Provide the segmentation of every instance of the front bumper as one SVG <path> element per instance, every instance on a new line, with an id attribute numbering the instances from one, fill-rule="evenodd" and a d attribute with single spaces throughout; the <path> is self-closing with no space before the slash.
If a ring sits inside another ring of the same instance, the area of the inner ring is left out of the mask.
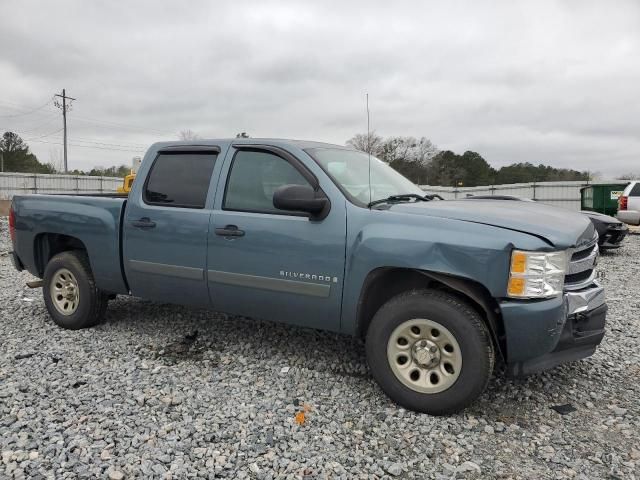
<path id="1" fill-rule="evenodd" d="M 604 336 L 607 307 L 605 301 L 604 290 L 595 280 L 589 287 L 576 291 L 567 292 L 561 297 L 532 303 L 520 302 L 517 306 L 513 306 L 514 301 L 504 302 L 511 305 L 501 305 L 505 326 L 508 373 L 516 376 L 529 374 L 554 367 L 561 364 L 581 359 L 592 355 Z"/>
<path id="2" fill-rule="evenodd" d="M 620 247 L 623 240 L 629 232 L 629 227 L 625 224 L 614 224 L 608 226 L 605 232 L 602 233 L 599 237 L 599 244 L 600 248 L 605 249 L 609 249 L 616 248 Z"/>

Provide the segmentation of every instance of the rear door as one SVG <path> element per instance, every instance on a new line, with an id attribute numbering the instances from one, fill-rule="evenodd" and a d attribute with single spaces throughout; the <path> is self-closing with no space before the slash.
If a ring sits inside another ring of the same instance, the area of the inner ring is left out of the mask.
<path id="1" fill-rule="evenodd" d="M 331 209 L 325 219 L 314 221 L 301 214 L 279 210 L 273 206 L 273 192 L 280 186 L 290 184 L 311 184 L 319 181 L 299 160 L 285 151 L 256 146 L 238 146 L 229 150 L 222 172 L 209 232 L 208 277 L 211 301 L 214 308 L 231 313 L 331 330 L 339 330 L 345 257 L 346 215 L 344 201 L 332 200 Z"/>
<path id="2" fill-rule="evenodd" d="M 180 149 L 172 148 L 158 151 L 148 171 L 144 185 L 135 187 L 126 206 L 124 222 L 124 269 L 132 294 L 146 299 L 172 303 L 207 306 L 209 302 L 205 274 L 209 221 L 211 209 L 207 207 L 207 199 L 215 195 L 214 181 L 217 162 L 220 151 L 218 147 L 185 147 Z"/>

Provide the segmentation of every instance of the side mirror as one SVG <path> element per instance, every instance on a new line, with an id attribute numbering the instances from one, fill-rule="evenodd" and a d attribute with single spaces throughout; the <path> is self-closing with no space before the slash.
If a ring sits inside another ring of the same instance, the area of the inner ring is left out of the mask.
<path id="1" fill-rule="evenodd" d="M 323 218 L 328 214 L 329 200 L 320 192 L 316 192 L 310 185 L 283 185 L 275 190 L 273 197 L 273 204 L 275 208 L 282 210 L 305 212 L 315 219 L 319 219 Z"/>

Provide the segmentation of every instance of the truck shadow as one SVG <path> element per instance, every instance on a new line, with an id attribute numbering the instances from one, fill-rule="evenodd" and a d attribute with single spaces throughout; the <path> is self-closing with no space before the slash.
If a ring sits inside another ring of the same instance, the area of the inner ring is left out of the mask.
<path id="1" fill-rule="evenodd" d="M 127 330 L 133 330 L 138 341 L 145 344 L 138 354 L 146 358 L 157 359 L 170 364 L 187 361 L 212 360 L 214 364 L 227 355 L 241 355 L 250 357 L 247 361 L 262 362 L 266 359 L 276 359 L 284 366 L 329 372 L 340 376 L 369 379 L 363 341 L 346 335 L 261 320 L 233 316 L 207 310 L 167 304 L 159 304 L 135 298 L 119 297 L 114 301 L 110 302 L 105 327 L 116 328 L 126 325 Z"/>
<path id="2" fill-rule="evenodd" d="M 174 365 L 185 362 L 199 364 L 206 360 L 206 369 L 226 368 L 230 357 L 242 356 L 247 363 L 268 365 L 265 375 L 279 382 L 278 370 L 282 367 L 293 368 L 335 376 L 335 382 L 346 383 L 358 391 L 367 390 L 374 394 L 378 401 L 371 405 L 372 411 L 379 410 L 381 403 L 386 409 L 394 405 L 376 385 L 368 370 L 363 341 L 346 335 L 277 323 L 232 316 L 211 311 L 166 304 L 159 304 L 128 297 L 119 298 L 110 303 L 105 324 L 97 328 L 127 330 L 139 345 L 137 354 L 143 359 L 161 362 L 166 365 Z M 523 427 L 536 418 L 531 416 L 531 408 L 550 407 L 560 403 L 569 404 L 575 402 L 568 388 L 577 384 L 591 384 L 589 371 L 591 359 L 559 367 L 546 372 L 519 379 L 507 377 L 502 367 L 498 365 L 486 391 L 481 398 L 464 412 L 508 425 L 515 423 Z"/>

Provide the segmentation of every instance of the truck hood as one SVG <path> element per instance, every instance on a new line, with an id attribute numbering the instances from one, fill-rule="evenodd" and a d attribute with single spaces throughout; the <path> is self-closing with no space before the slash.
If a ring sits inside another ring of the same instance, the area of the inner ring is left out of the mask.
<path id="1" fill-rule="evenodd" d="M 505 200 L 488 200 L 470 199 L 468 200 L 437 201 L 393 204 L 388 209 L 394 212 L 445 218 L 483 224 L 530 234 L 538 237 L 557 248 L 568 248 L 583 244 L 591 240 L 594 235 L 594 228 L 590 220 L 582 214 L 536 202 L 532 202 Z"/>

